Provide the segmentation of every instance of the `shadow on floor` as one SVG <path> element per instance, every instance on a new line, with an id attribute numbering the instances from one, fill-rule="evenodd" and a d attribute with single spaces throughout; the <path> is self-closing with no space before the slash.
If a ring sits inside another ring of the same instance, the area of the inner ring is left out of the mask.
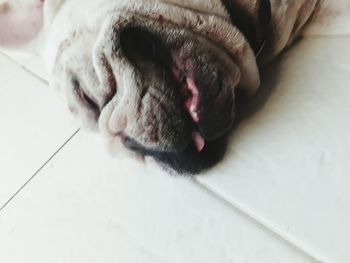
<path id="1" fill-rule="evenodd" d="M 280 68 L 280 59 L 276 60 L 261 70 L 261 85 L 259 89 L 255 95 L 251 97 L 247 97 L 243 95 L 238 94 L 236 100 L 236 111 L 237 116 L 236 123 L 230 136 L 234 136 L 234 132 L 241 123 L 250 118 L 256 113 L 260 111 L 268 102 L 270 98 L 276 89 L 278 83 Z"/>

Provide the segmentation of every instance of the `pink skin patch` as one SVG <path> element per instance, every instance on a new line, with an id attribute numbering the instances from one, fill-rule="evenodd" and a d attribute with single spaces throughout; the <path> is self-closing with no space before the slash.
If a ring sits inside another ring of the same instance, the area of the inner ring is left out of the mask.
<path id="1" fill-rule="evenodd" d="M 191 95 L 187 98 L 184 105 L 187 110 L 195 123 L 198 123 L 200 119 L 199 118 L 198 110 L 199 100 L 199 91 L 197 86 L 193 78 L 187 77 L 186 81 L 187 85 L 187 88 Z M 192 138 L 198 152 L 202 152 L 205 146 L 205 141 L 202 135 L 197 131 L 193 131 L 192 134 Z"/>
<path id="2" fill-rule="evenodd" d="M 178 69 L 174 68 L 172 68 L 172 72 L 177 81 L 182 84 L 181 91 L 182 95 L 185 97 L 184 106 L 185 107 L 195 123 L 198 123 L 199 121 L 198 107 L 199 103 L 199 91 L 194 79 L 190 77 L 184 77 Z"/>
<path id="3" fill-rule="evenodd" d="M 181 85 L 181 95 L 185 98 L 184 102 L 184 106 L 194 122 L 194 123 L 198 123 L 200 120 L 198 110 L 200 99 L 198 86 L 196 84 L 194 79 L 190 77 L 186 77 L 176 68 L 172 68 L 172 72 L 175 78 Z M 194 130 L 192 133 L 192 139 L 196 148 L 198 152 L 202 152 L 205 146 L 205 141 L 202 135 L 198 131 Z"/>
<path id="4" fill-rule="evenodd" d="M 9 46 L 17 46 L 22 45 L 30 41 L 36 37 L 40 31 L 43 25 L 43 0 L 32 0 L 17 6 L 11 6 L 11 0 L 7 5 L 5 2 L 6 8 L 0 9 L 0 45 Z"/>
<path id="5" fill-rule="evenodd" d="M 188 77 L 186 80 L 188 89 L 191 93 L 191 97 L 186 100 L 185 103 L 185 107 L 188 111 L 192 118 L 194 122 L 198 123 L 199 121 L 198 109 L 199 99 L 199 92 L 194 80 L 193 79 Z"/>
<path id="6" fill-rule="evenodd" d="M 196 147 L 196 148 L 198 152 L 202 152 L 205 146 L 205 141 L 201 134 L 197 131 L 193 131 L 192 134 L 192 138 Z"/>

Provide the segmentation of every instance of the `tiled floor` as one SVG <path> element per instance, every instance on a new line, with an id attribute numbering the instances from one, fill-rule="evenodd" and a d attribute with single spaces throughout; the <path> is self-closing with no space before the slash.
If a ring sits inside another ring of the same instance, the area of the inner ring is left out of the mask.
<path id="1" fill-rule="evenodd" d="M 96 137 L 80 129 L 45 82 L 46 76 L 39 60 L 34 56 L 0 52 L 0 117 L 2 125 L 0 131 L 0 262 L 12 263 L 89 262 L 112 262 L 135 263 L 174 262 L 267 263 L 328 262 L 345 263 L 350 262 L 350 188 L 350 77 L 350 37 L 305 38 L 267 70 L 265 85 L 259 94 L 245 106 L 247 116 L 234 132 L 226 159 L 206 175 L 192 179 L 171 177 L 152 164 L 145 164 L 127 157 L 119 158 L 112 157 Z"/>

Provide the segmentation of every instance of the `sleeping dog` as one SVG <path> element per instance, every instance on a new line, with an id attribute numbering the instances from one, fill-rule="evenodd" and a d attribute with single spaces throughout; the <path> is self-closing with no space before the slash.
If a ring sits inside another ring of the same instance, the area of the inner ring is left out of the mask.
<path id="1" fill-rule="evenodd" d="M 150 0 L 14 0 L 0 2 L 0 46 L 22 46 L 36 38 L 42 47 L 41 53 L 46 63 L 51 85 L 65 96 L 69 109 L 87 125 L 123 143 L 125 147 L 144 156 L 151 156 L 165 167 L 181 173 L 196 173 L 217 163 L 223 155 L 225 147 L 225 139 L 235 120 L 235 96 L 237 92 L 253 95 L 260 86 L 259 68 L 273 59 L 292 43 L 303 32 L 310 34 L 345 34 L 349 28 L 350 5 L 347 0 Z"/>

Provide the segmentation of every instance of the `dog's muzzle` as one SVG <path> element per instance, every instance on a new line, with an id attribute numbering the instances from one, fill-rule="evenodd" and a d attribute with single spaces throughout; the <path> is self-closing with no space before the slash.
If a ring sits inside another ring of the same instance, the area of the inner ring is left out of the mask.
<path id="1" fill-rule="evenodd" d="M 253 52 L 237 29 L 221 18 L 192 14 L 189 20 L 174 21 L 169 14 L 139 14 L 133 12 L 114 16 L 106 21 L 98 35 L 84 30 L 75 33 L 70 41 L 61 45 L 56 63 L 66 66 L 57 67 L 68 77 L 67 91 L 70 108 L 84 119 L 98 123 L 99 128 L 115 138 L 120 138 L 126 147 L 143 155 L 151 156 L 179 172 L 188 173 L 196 172 L 213 164 L 221 158 L 224 152 L 225 136 L 232 126 L 234 119 L 234 105 L 235 89 L 239 87 L 254 90 L 260 84 Z M 74 54 L 79 47 L 84 47 L 79 55 Z M 91 47 L 88 43 L 94 43 Z"/>

